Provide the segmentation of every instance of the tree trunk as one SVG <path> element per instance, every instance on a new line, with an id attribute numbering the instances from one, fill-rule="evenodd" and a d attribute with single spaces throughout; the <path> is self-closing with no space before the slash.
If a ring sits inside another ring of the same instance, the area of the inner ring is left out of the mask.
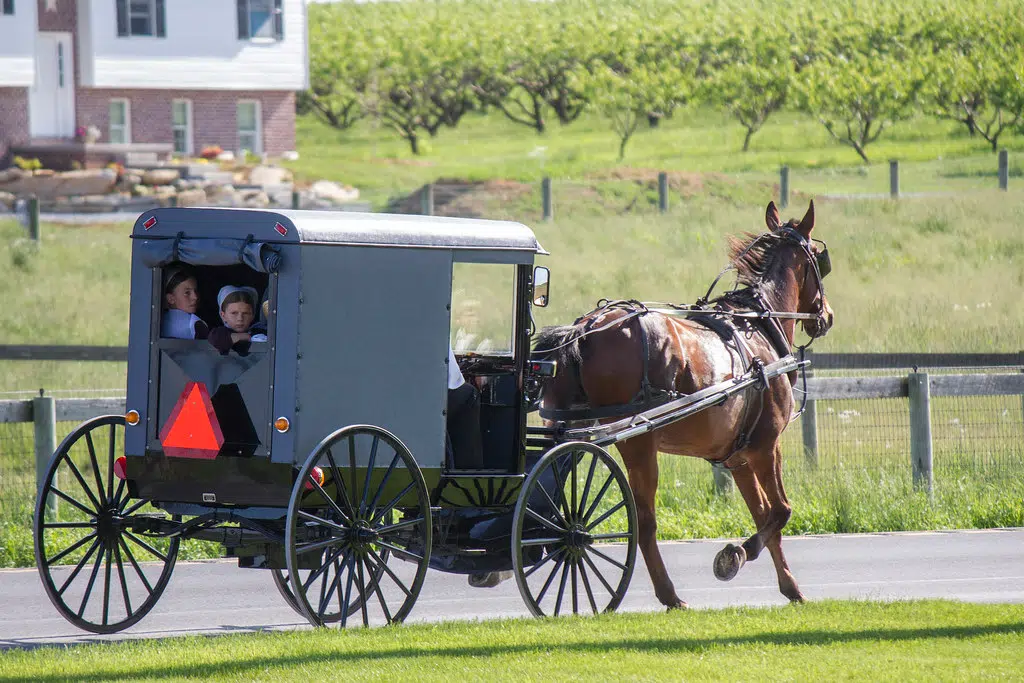
<path id="1" fill-rule="evenodd" d="M 406 132 L 406 136 L 409 141 L 411 148 L 412 153 L 417 156 L 420 155 L 419 144 L 419 140 L 415 130 L 409 130 Z"/>
<path id="2" fill-rule="evenodd" d="M 754 128 L 748 127 L 746 133 L 742 151 L 746 153 L 749 149 L 750 140 L 756 131 Z"/>
<path id="3" fill-rule="evenodd" d="M 870 160 L 866 154 L 861 144 L 854 140 L 850 140 L 851 145 L 862 159 L 865 163 L 870 164 Z"/>

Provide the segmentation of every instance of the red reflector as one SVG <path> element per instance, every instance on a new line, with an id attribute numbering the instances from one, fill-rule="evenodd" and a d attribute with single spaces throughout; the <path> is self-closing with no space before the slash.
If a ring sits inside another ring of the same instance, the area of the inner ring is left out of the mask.
<path id="1" fill-rule="evenodd" d="M 285 236 L 289 230 L 279 222 L 274 225 L 275 229 L 280 235 Z"/>
<path id="2" fill-rule="evenodd" d="M 143 227 L 147 230 L 151 229 L 155 224 L 156 226 L 157 221 L 156 217 L 151 217 L 143 223 Z"/>
<path id="3" fill-rule="evenodd" d="M 304 483 L 305 490 L 310 491 L 314 489 L 314 485 L 310 479 L 315 480 L 321 487 L 324 482 L 324 475 L 322 470 L 319 466 L 314 466 L 310 473 L 310 475 Z"/>
<path id="4" fill-rule="evenodd" d="M 215 458 L 224 442 L 223 434 L 214 410 L 205 383 L 189 382 L 185 387 L 172 412 L 159 435 L 160 441 L 167 456 L 188 458 L 211 459 Z"/>
<path id="5" fill-rule="evenodd" d="M 120 456 L 115 460 L 114 467 L 114 473 L 116 477 L 124 481 L 126 478 L 126 456 Z"/>

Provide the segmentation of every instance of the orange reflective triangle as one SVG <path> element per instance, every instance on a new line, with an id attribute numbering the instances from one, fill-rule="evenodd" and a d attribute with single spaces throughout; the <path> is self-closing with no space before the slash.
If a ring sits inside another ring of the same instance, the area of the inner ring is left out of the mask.
<path id="1" fill-rule="evenodd" d="M 197 382 L 189 382 L 185 387 L 172 412 L 160 433 L 160 441 L 167 456 L 208 459 L 215 458 L 224 442 L 223 434 L 214 410 L 205 384 Z"/>

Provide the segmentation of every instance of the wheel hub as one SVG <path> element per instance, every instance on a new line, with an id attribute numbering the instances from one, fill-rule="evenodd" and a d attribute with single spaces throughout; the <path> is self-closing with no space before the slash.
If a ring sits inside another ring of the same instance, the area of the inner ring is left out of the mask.
<path id="1" fill-rule="evenodd" d="M 104 542 L 109 544 L 116 543 L 121 534 L 123 526 L 124 519 L 119 513 L 118 509 L 113 506 L 106 506 L 94 519 L 97 525 L 97 536 Z"/>
<path id="2" fill-rule="evenodd" d="M 592 542 L 591 536 L 581 524 L 574 524 L 570 529 L 566 539 L 569 552 L 575 556 L 581 555 L 584 551 Z"/>
<path id="3" fill-rule="evenodd" d="M 374 542 L 378 540 L 379 536 L 375 530 L 371 528 L 365 520 L 360 520 L 352 530 L 351 542 L 359 549 L 364 549 Z"/>

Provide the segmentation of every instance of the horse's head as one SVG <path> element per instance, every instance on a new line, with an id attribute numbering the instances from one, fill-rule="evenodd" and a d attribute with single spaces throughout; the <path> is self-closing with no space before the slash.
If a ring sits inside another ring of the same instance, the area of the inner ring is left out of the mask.
<path id="1" fill-rule="evenodd" d="M 832 268 L 826 244 L 811 237 L 815 219 L 813 200 L 807 211 L 800 221 L 792 219 L 783 225 L 774 202 L 769 203 L 766 213 L 766 225 L 773 234 L 783 237 L 786 248 L 780 249 L 780 257 L 787 259 L 784 269 L 793 273 L 798 287 L 796 312 L 815 314 L 815 318 L 802 321 L 806 333 L 813 338 L 824 336 L 832 326 L 834 319 L 833 311 L 827 300 L 822 280 Z"/>

